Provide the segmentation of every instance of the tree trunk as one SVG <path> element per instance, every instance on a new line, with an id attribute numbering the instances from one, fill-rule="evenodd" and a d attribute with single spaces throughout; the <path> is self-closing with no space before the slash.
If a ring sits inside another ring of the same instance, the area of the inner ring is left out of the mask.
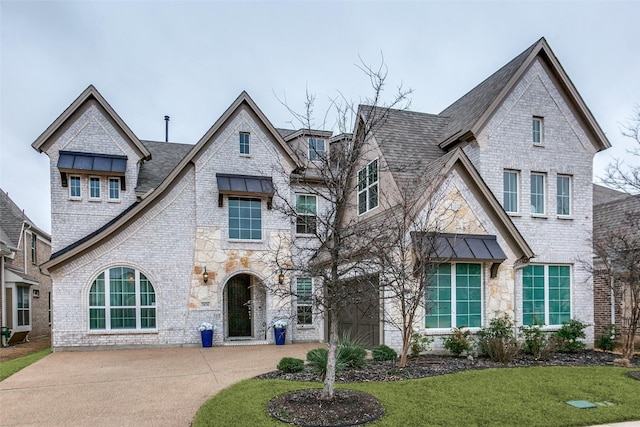
<path id="1" fill-rule="evenodd" d="M 330 329 L 329 333 L 328 354 L 326 373 L 324 381 L 324 385 L 321 397 L 323 399 L 332 399 L 334 396 L 334 387 L 336 372 L 337 351 L 338 323 L 338 316 L 336 310 L 330 310 L 329 313 L 330 322 L 329 320 Z"/>
<path id="2" fill-rule="evenodd" d="M 402 330 L 403 342 L 400 359 L 399 363 L 399 367 L 402 368 L 406 367 L 408 353 L 410 345 L 411 336 L 410 329 L 404 325 Z"/>

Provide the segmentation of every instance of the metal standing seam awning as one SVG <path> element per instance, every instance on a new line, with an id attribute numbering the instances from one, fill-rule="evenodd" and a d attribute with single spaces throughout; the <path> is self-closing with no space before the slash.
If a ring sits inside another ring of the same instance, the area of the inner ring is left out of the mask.
<path id="1" fill-rule="evenodd" d="M 60 151 L 57 166 L 61 174 L 63 188 L 67 186 L 67 173 L 89 173 L 99 175 L 108 175 L 120 178 L 121 186 L 121 190 L 126 190 L 124 177 L 126 172 L 127 156 L 119 155 L 65 151 Z"/>
<path id="2" fill-rule="evenodd" d="M 216 177 L 219 195 L 219 207 L 222 207 L 224 194 L 229 195 L 238 195 L 264 197 L 268 197 L 267 205 L 270 210 L 271 203 L 274 192 L 272 177 L 244 175 L 216 173 Z"/>
<path id="3" fill-rule="evenodd" d="M 416 251 L 426 258 L 440 260 L 457 260 L 480 261 L 488 261 L 492 262 L 491 269 L 491 277 L 495 277 L 497 273 L 497 267 L 508 258 L 498 243 L 495 235 L 458 234 L 446 233 L 412 232 L 411 235 Z"/>

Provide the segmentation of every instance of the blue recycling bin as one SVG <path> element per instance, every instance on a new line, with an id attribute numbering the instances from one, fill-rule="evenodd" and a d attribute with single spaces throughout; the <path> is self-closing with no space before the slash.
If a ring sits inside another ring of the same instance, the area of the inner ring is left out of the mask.
<path id="1" fill-rule="evenodd" d="M 203 330 L 205 331 L 201 331 L 202 348 L 203 347 L 212 347 L 213 335 L 213 330 Z"/>
<path id="2" fill-rule="evenodd" d="M 286 328 L 274 328 L 275 344 L 278 345 L 283 345 L 285 344 L 286 334 Z"/>

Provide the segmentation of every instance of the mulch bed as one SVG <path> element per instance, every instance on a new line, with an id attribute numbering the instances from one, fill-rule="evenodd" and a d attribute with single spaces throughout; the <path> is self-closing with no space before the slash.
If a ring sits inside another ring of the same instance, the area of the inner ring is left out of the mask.
<path id="1" fill-rule="evenodd" d="M 487 357 L 472 358 L 436 355 L 424 355 L 409 359 L 406 367 L 401 369 L 394 361 L 377 361 L 369 360 L 364 368 L 341 371 L 336 373 L 336 383 L 383 381 L 398 381 L 436 376 L 469 370 L 542 366 L 611 366 L 620 355 L 597 351 L 582 351 L 575 353 L 555 353 L 547 360 L 537 360 L 528 356 L 520 356 L 505 364 L 493 362 Z M 274 398 L 269 403 L 269 411 L 272 416 L 287 423 L 303 426 L 346 426 L 367 423 L 375 420 L 383 415 L 382 405 L 373 396 L 351 390 L 336 390 L 336 397 L 332 400 L 319 400 L 320 389 L 294 391 Z M 321 377 L 308 367 L 297 373 L 286 373 L 275 371 L 258 376 L 257 379 L 279 379 L 309 382 L 322 382 Z M 629 371 L 628 375 L 640 381 L 640 371 Z M 637 360 L 632 360 L 631 367 L 637 367 Z"/>

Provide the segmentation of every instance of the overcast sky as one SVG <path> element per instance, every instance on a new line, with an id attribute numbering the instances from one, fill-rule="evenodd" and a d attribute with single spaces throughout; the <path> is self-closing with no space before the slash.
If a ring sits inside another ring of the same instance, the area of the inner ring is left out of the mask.
<path id="1" fill-rule="evenodd" d="M 357 63 L 378 64 L 382 53 L 389 70 L 390 87 L 400 84 L 413 88 L 411 110 L 438 113 L 521 52 L 544 36 L 614 147 L 596 156 L 595 169 L 598 176 L 612 157 L 622 157 L 632 141 L 620 136 L 620 124 L 630 117 L 640 100 L 640 1 L 520 2 L 380 2 L 358 1 L 236 2 L 104 1 L 100 2 L 0 1 L 0 186 L 43 229 L 50 232 L 49 157 L 32 149 L 31 144 L 89 84 L 93 84 L 140 139 L 164 140 L 164 115 L 170 115 L 170 141 L 194 144 L 245 89 L 276 127 L 290 127 L 291 116 L 278 100 L 285 99 L 294 108 L 302 110 L 305 90 L 317 94 L 319 114 L 338 90 L 357 102 L 372 92 Z"/>

